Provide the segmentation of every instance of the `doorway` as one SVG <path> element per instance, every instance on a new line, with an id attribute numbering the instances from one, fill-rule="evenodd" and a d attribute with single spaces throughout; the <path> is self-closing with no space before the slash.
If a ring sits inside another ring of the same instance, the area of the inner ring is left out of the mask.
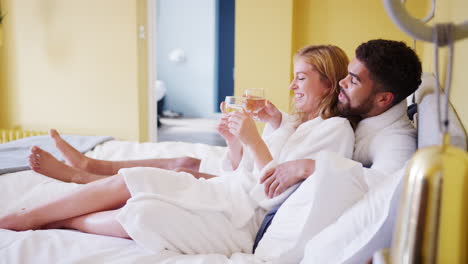
<path id="1" fill-rule="evenodd" d="M 217 56 L 218 60 L 217 67 L 217 100 L 215 106 L 215 111 L 219 112 L 219 104 L 223 101 L 225 97 L 234 94 L 234 65 L 235 21 L 235 0 L 218 0 L 217 17 Z"/>
<path id="2" fill-rule="evenodd" d="M 234 88 L 234 46 L 235 0 L 155 0 L 155 27 L 157 36 L 155 42 L 156 74 L 158 83 L 164 87 L 164 99 L 158 101 L 159 115 L 164 118 L 171 118 L 186 119 L 191 122 L 195 119 L 218 119 L 219 105 L 226 95 L 232 95 Z M 166 140 L 179 140 L 174 132 L 174 126 L 170 131 L 174 136 L 163 134 L 167 129 L 158 129 L 158 138 Z M 214 126 L 209 132 L 217 136 Z M 173 116 L 164 116 L 163 113 L 168 113 Z M 184 124 L 179 121 L 170 124 Z"/>

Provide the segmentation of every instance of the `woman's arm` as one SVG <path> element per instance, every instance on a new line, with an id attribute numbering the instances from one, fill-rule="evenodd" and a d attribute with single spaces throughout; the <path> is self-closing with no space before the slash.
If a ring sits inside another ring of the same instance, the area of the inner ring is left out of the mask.
<path id="1" fill-rule="evenodd" d="M 243 155 L 243 149 L 241 141 L 230 132 L 228 126 L 228 120 L 229 116 L 223 113 L 218 123 L 217 128 L 218 133 L 225 139 L 228 148 L 227 153 L 232 167 L 234 171 L 239 165 Z M 222 109 L 223 104 L 222 102 L 221 107 Z"/>
<path id="2" fill-rule="evenodd" d="M 269 101 L 267 99 L 265 107 L 262 108 L 257 115 L 260 120 L 268 124 L 275 130 L 281 125 L 282 117 L 282 115 L 278 108 Z"/>
<path id="3" fill-rule="evenodd" d="M 229 131 L 235 136 L 251 150 L 254 156 L 256 166 L 260 170 L 272 160 L 273 160 L 272 156 L 267 146 L 259 134 L 254 121 L 247 113 L 243 112 L 235 112 L 229 115 L 228 125 Z"/>

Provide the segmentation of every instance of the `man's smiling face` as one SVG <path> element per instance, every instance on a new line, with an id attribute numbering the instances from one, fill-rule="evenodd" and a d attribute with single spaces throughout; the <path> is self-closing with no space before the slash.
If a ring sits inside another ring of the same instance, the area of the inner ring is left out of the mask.
<path id="1" fill-rule="evenodd" d="M 357 59 L 355 57 L 350 63 L 348 67 L 348 75 L 339 82 L 341 89 L 338 98 L 338 107 L 341 113 L 346 116 L 359 116 L 363 118 L 368 117 L 374 106 L 374 99 L 377 92 L 374 88 L 376 83 L 370 78 L 370 73 L 364 64 Z"/>

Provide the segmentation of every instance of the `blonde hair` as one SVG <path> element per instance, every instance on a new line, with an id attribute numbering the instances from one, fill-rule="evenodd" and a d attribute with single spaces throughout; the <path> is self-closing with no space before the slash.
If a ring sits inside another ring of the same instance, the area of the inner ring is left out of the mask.
<path id="1" fill-rule="evenodd" d="M 337 106 L 340 89 L 338 82 L 347 76 L 348 72 L 347 68 L 349 61 L 345 52 L 339 47 L 331 45 L 310 45 L 312 46 L 307 46 L 299 50 L 294 57 L 294 61 L 296 61 L 300 58 L 302 58 L 313 67 L 313 70 L 320 74 L 322 81 L 327 83 L 330 88 L 329 92 L 322 98 L 318 104 L 318 109 L 316 114 L 325 119 L 340 115 Z M 296 114 L 299 120 L 303 122 L 307 120 L 306 114 L 298 111 L 297 110 L 294 105 L 294 100 L 291 100 L 292 110 L 293 108 L 293 114 Z"/>

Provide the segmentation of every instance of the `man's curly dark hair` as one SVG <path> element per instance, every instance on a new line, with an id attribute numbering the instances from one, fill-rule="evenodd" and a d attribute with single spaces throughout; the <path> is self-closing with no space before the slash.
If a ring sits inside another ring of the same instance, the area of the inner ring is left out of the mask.
<path id="1" fill-rule="evenodd" d="M 396 105 L 415 91 L 419 86 L 421 82 L 421 75 L 422 69 L 420 60 L 414 51 L 403 42 L 389 40 L 377 39 L 361 44 L 356 50 L 356 58 L 365 65 L 369 71 L 371 80 L 379 84 L 377 88 L 394 94 L 394 99 L 391 105 Z"/>

